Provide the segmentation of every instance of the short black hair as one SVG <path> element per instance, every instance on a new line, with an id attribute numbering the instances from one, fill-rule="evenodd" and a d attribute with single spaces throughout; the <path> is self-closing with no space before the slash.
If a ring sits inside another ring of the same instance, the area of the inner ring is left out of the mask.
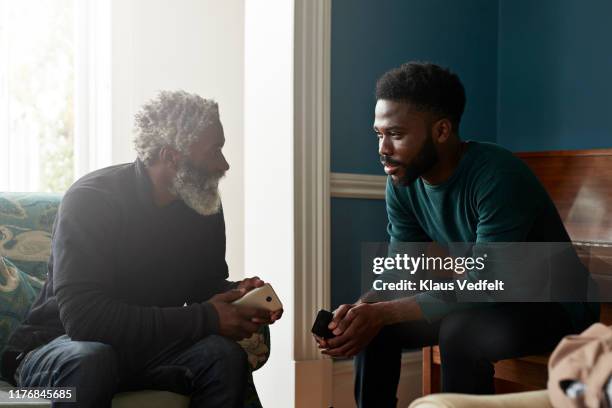
<path id="1" fill-rule="evenodd" d="M 429 62 L 411 61 L 389 71 L 382 75 L 378 80 L 376 86 L 376 100 L 386 100 L 407 102 L 414 105 L 417 110 L 429 112 L 449 118 L 453 124 L 457 133 L 459 125 L 465 106 L 466 101 L 465 90 L 458 76 L 447 69 Z"/>

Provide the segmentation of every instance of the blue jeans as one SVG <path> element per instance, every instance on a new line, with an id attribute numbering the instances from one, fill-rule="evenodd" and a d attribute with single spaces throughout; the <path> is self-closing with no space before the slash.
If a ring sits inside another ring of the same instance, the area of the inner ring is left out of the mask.
<path id="1" fill-rule="evenodd" d="M 76 403 L 53 403 L 52 407 L 110 407 L 113 396 L 116 392 L 137 388 L 139 383 L 142 388 L 172 391 L 191 395 L 191 407 L 195 408 L 208 407 L 243 407 L 249 370 L 246 352 L 235 342 L 219 335 L 210 335 L 189 347 L 167 357 L 161 364 L 143 371 L 134 378 L 126 378 L 122 376 L 119 356 L 111 346 L 98 342 L 72 341 L 67 335 L 63 335 L 27 354 L 16 371 L 15 376 L 18 386 L 25 387 L 76 387 Z"/>

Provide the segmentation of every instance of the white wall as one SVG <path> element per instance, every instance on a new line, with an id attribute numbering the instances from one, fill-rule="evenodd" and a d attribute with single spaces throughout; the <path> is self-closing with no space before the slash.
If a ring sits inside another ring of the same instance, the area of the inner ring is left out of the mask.
<path id="1" fill-rule="evenodd" d="M 226 143 L 224 151 L 231 167 L 221 185 L 227 232 L 227 257 L 231 279 L 237 280 L 244 276 L 244 197 L 243 103 L 244 51 L 244 0 L 112 0 L 112 150 L 113 163 L 133 161 L 136 157 L 132 144 L 133 117 L 140 105 L 155 95 L 156 91 L 163 89 L 172 90 L 181 89 L 214 99 L 219 103 L 221 119 L 225 129 Z"/>
<path id="2" fill-rule="evenodd" d="M 295 392 L 295 373 L 293 352 L 294 342 L 293 330 L 295 317 L 294 296 L 294 235 L 293 170 L 294 166 L 293 137 L 293 1 L 283 0 L 245 0 L 245 170 L 245 261 L 250 273 L 254 273 L 271 282 L 283 302 L 285 312 L 281 320 L 271 326 L 272 350 L 269 361 L 253 375 L 263 406 L 267 408 L 285 408 L 294 406 Z"/>

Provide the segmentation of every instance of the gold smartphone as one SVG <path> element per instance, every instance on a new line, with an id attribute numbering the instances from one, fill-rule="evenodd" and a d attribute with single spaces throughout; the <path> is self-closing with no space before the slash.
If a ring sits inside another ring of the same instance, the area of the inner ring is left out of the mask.
<path id="1" fill-rule="evenodd" d="M 244 306 L 267 310 L 273 312 L 283 308 L 282 303 L 271 286 L 271 285 L 267 283 L 260 287 L 253 289 L 232 303 L 238 306 Z"/>

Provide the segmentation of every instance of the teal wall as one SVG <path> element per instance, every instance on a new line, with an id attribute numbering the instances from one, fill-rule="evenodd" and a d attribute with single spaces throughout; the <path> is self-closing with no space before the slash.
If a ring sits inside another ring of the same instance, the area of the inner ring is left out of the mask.
<path id="1" fill-rule="evenodd" d="M 514 151 L 603 148 L 612 146 L 612 122 L 608 120 L 612 113 L 612 0 L 332 0 L 331 74 L 331 172 L 383 174 L 378 160 L 377 142 L 372 130 L 375 81 L 384 72 L 409 60 L 426 60 L 449 67 L 459 75 L 466 89 L 467 105 L 460 132 L 464 139 L 496 142 Z M 360 255 L 362 242 L 386 241 L 386 213 L 383 200 L 332 199 L 331 230 L 332 305 L 353 302 L 360 293 Z"/>
<path id="2" fill-rule="evenodd" d="M 499 9 L 498 96 L 498 122 L 497 143 L 515 151 L 528 151 L 599 148 L 612 147 L 612 123 L 609 119 L 612 113 L 612 0 L 501 0 Z"/>
<path id="3" fill-rule="evenodd" d="M 331 64 L 331 172 L 383 174 L 377 152 L 377 140 L 372 129 L 375 81 L 385 72 L 409 60 L 426 60 L 450 67 L 461 77 L 469 97 L 460 131 L 474 140 L 495 141 L 496 125 L 497 27 L 498 1 L 484 0 L 332 0 Z"/>
<path id="4" fill-rule="evenodd" d="M 343 303 L 353 303 L 361 294 L 360 288 L 361 282 L 361 257 L 362 243 L 373 242 L 383 242 L 388 240 L 386 230 L 387 218 L 384 200 L 334 198 L 331 202 L 331 255 L 331 303 L 335 307 Z"/>

